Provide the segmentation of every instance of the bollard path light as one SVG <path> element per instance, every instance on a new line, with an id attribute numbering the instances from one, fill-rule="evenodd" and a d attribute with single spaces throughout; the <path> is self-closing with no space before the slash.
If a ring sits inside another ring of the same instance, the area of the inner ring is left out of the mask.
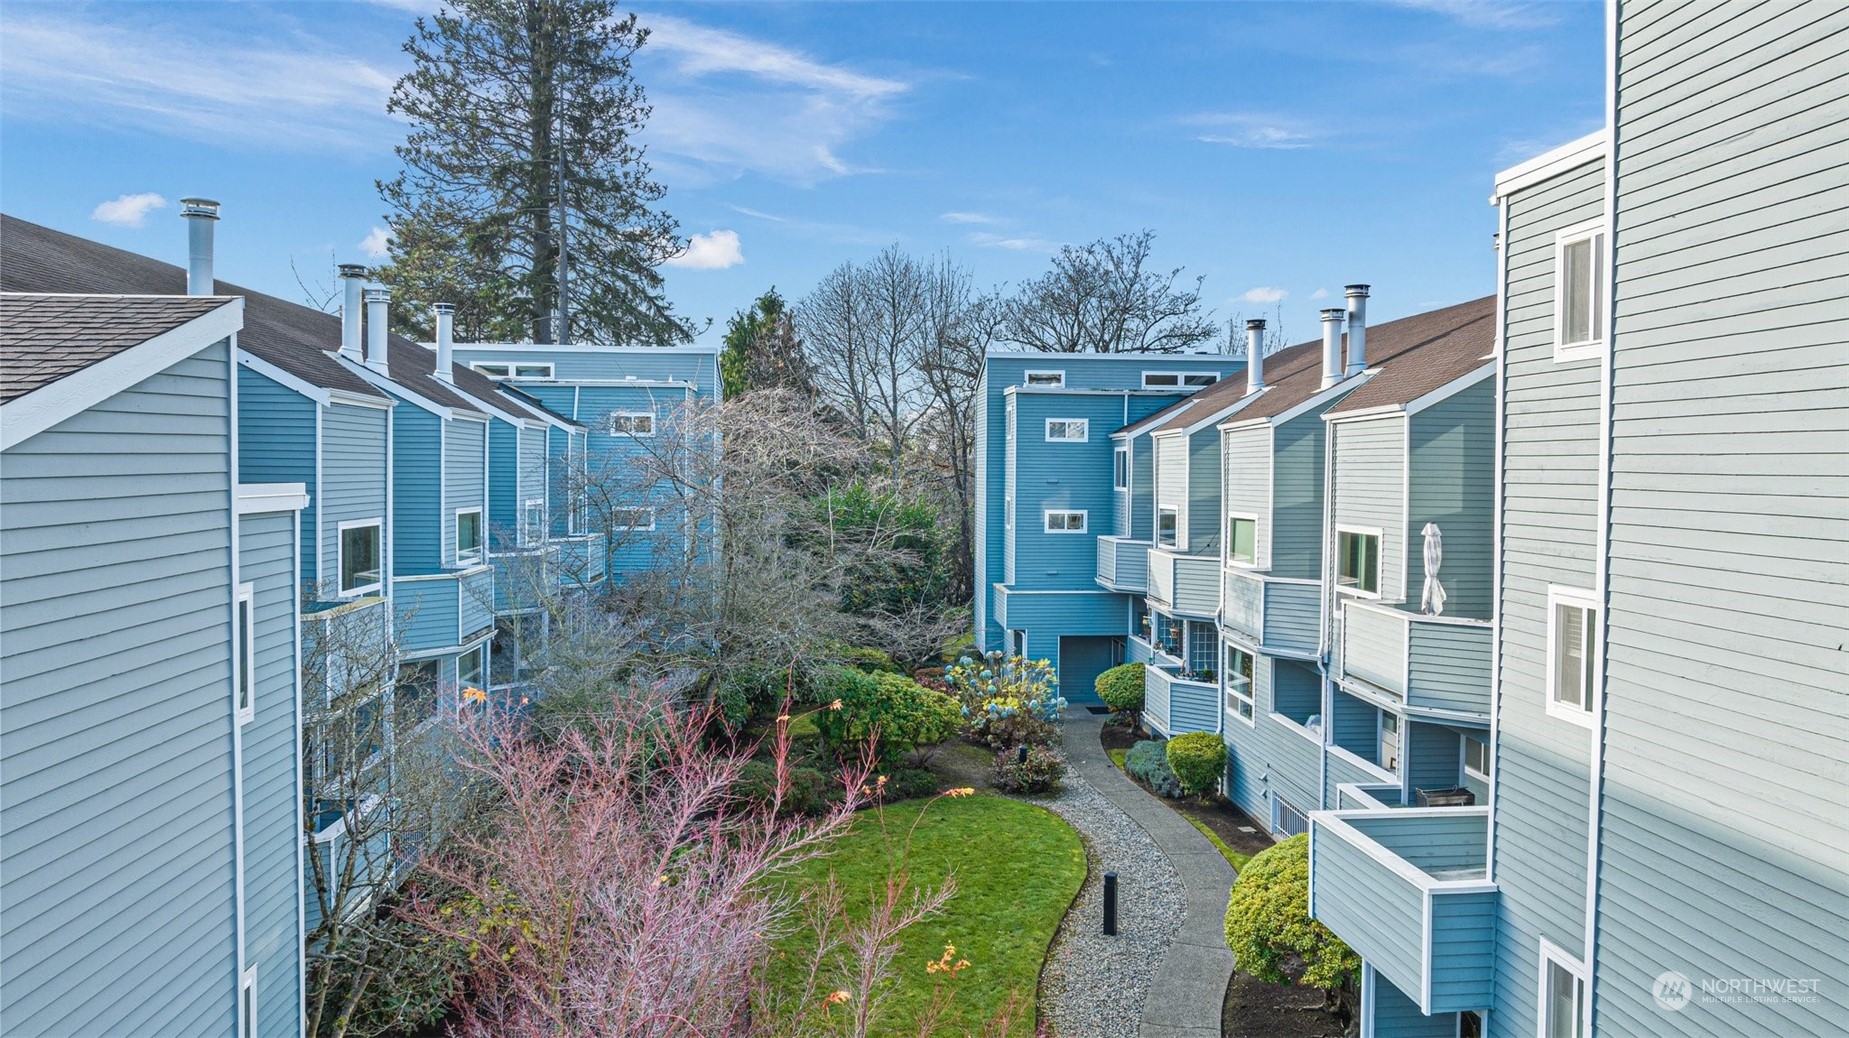
<path id="1" fill-rule="evenodd" d="M 1024 743 L 1017 748 L 1017 764 L 1025 764 L 1027 760 L 1029 751 L 1028 745 Z"/>
<path id="2" fill-rule="evenodd" d="M 1103 933 L 1107 936 L 1114 936 L 1118 934 L 1117 917 L 1117 875 L 1115 871 L 1106 871 L 1104 875 L 1103 898 Z"/>

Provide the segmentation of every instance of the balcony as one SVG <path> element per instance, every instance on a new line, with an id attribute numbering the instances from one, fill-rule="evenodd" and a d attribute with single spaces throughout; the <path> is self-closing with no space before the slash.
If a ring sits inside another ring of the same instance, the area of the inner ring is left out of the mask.
<path id="1" fill-rule="evenodd" d="M 588 588 L 605 579 L 607 572 L 604 540 L 601 535 L 580 535 L 556 539 L 553 543 L 557 551 L 556 561 L 559 586 L 566 589 Z"/>
<path id="2" fill-rule="evenodd" d="M 1416 710 L 1487 717 L 1490 709 L 1490 660 L 1492 632 L 1490 621 L 1426 615 L 1388 604 L 1350 598 L 1342 602 L 1339 644 L 1335 670 L 1338 680 L 1348 684 L 1356 682 Z"/>
<path id="3" fill-rule="evenodd" d="M 1175 614 L 1201 618 L 1213 618 L 1219 610 L 1219 561 L 1217 557 L 1185 555 L 1164 548 L 1153 548 L 1147 551 L 1147 594 L 1167 611 Z"/>
<path id="4" fill-rule="evenodd" d="M 1112 536 L 1102 536 L 1097 539 L 1097 582 L 1109 590 L 1132 593 L 1141 593 L 1147 590 L 1147 556 L 1151 543 Z"/>
<path id="5" fill-rule="evenodd" d="M 1314 656 L 1318 650 L 1321 601 L 1320 581 L 1275 577 L 1263 572 L 1229 566 L 1223 573 L 1223 626 L 1244 635 L 1268 655 Z"/>
<path id="6" fill-rule="evenodd" d="M 1180 667 L 1175 664 L 1145 664 L 1145 700 L 1143 715 L 1147 723 L 1170 737 L 1194 731 L 1219 731 L 1220 691 L 1217 683 L 1184 678 Z"/>
<path id="7" fill-rule="evenodd" d="M 401 649 L 412 653 L 456 647 L 470 642 L 493 627 L 495 602 L 494 568 L 488 564 L 470 568 L 433 574 L 394 577 L 393 583 Z"/>
<path id="8" fill-rule="evenodd" d="M 391 849 L 391 828 L 372 816 L 381 807 L 381 799 L 372 795 L 361 800 L 356 811 L 352 800 L 313 800 L 310 811 L 314 832 L 308 843 L 310 859 L 304 861 L 304 887 L 307 929 L 312 930 L 321 922 L 323 897 L 330 907 L 339 907 L 348 918 L 371 911 L 382 886 L 391 884 L 397 868 Z"/>
<path id="9" fill-rule="evenodd" d="M 489 557 L 494 569 L 494 613 L 501 614 L 520 612 L 537 608 L 553 579 L 556 553 L 549 544 L 494 553 Z"/>
<path id="10" fill-rule="evenodd" d="M 1487 879 L 1488 808 L 1319 811 L 1311 814 L 1310 911 L 1428 1015 L 1488 1007 L 1493 979 L 1497 886 Z"/>

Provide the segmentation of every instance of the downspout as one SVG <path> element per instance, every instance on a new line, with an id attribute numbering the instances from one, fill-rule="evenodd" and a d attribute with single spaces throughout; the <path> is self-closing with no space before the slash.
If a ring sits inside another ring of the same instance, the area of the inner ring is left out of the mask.
<path id="1" fill-rule="evenodd" d="M 1321 698 L 1322 721 L 1320 733 L 1318 804 L 1322 805 L 1326 798 L 1329 748 L 1332 744 L 1333 679 L 1330 671 L 1332 647 L 1333 612 L 1336 600 L 1333 566 L 1333 532 L 1335 487 L 1333 457 L 1337 428 L 1323 416 L 1319 416 L 1325 423 L 1324 510 L 1320 566 L 1322 607 L 1319 619 L 1319 642 L 1317 656 L 1317 669 L 1321 679 Z"/>

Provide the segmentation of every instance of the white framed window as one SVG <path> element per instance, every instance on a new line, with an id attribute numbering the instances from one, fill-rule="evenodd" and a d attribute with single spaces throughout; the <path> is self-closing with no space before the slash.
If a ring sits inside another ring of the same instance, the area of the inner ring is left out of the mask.
<path id="1" fill-rule="evenodd" d="M 1463 770 L 1466 776 L 1488 781 L 1490 777 L 1491 765 L 1489 746 L 1484 738 L 1467 734 L 1463 736 L 1462 758 Z"/>
<path id="2" fill-rule="evenodd" d="M 614 508 L 611 514 L 611 527 L 616 530 L 643 531 L 653 531 L 656 526 L 656 511 L 652 508 L 642 507 Z"/>
<path id="3" fill-rule="evenodd" d="M 338 523 L 338 588 L 340 596 L 351 597 L 377 592 L 382 588 L 382 519 L 370 519 Z"/>
<path id="4" fill-rule="evenodd" d="M 523 504 L 520 531 L 522 544 L 530 546 L 538 544 L 543 540 L 547 529 L 547 511 L 544 499 L 528 499 Z"/>
<path id="5" fill-rule="evenodd" d="M 651 412 L 611 412 L 606 419 L 606 430 L 609 435 L 638 437 L 651 436 L 655 434 L 655 415 Z"/>
<path id="6" fill-rule="evenodd" d="M 1044 513 L 1045 533 L 1059 533 L 1082 534 L 1087 532 L 1088 513 L 1083 510 L 1049 510 Z"/>
<path id="7" fill-rule="evenodd" d="M 1336 572 L 1338 589 L 1376 598 L 1379 594 L 1381 531 L 1338 527 L 1336 541 Z"/>
<path id="8" fill-rule="evenodd" d="M 1202 387 L 1215 384 L 1220 378 L 1217 374 L 1209 372 L 1178 372 L 1146 371 L 1142 374 L 1142 384 L 1144 389 L 1186 387 Z"/>
<path id="9" fill-rule="evenodd" d="M 239 588 L 236 599 L 237 641 L 235 648 L 236 718 L 239 724 L 248 722 L 254 718 L 255 671 L 255 647 L 254 584 L 244 583 Z"/>
<path id="10" fill-rule="evenodd" d="M 1229 644 L 1224 651 L 1226 699 L 1226 710 L 1248 725 L 1255 725 L 1255 706 L 1253 676 L 1253 655 Z"/>
<path id="11" fill-rule="evenodd" d="M 457 566 L 479 565 L 485 558 L 483 536 L 483 514 L 481 508 L 465 510 L 458 510 L 455 514 L 455 559 Z"/>
<path id="12" fill-rule="evenodd" d="M 490 675 L 487 668 L 487 645 L 480 645 L 462 654 L 457 659 L 457 706 L 459 717 L 462 711 L 486 702 L 485 692 L 489 687 Z"/>
<path id="13" fill-rule="evenodd" d="M 1156 540 L 1159 546 L 1176 547 L 1178 543 L 1178 510 L 1173 507 L 1163 506 L 1158 508 L 1156 527 Z"/>
<path id="14" fill-rule="evenodd" d="M 1116 447 L 1113 453 L 1113 488 L 1124 492 L 1129 486 L 1129 451 L 1127 447 Z"/>
<path id="15" fill-rule="evenodd" d="M 1586 972 L 1583 964 L 1543 937 L 1539 943 L 1539 1005 L 1537 1038 L 1585 1038 L 1590 1032 Z"/>
<path id="16" fill-rule="evenodd" d="M 1045 439 L 1049 442 L 1088 442 L 1088 419 L 1050 418 L 1045 421 Z"/>
<path id="17" fill-rule="evenodd" d="M 554 379 L 554 365 L 550 363 L 523 363 L 496 361 L 494 362 L 473 362 L 469 365 L 473 370 L 492 378 L 519 378 Z"/>
<path id="18" fill-rule="evenodd" d="M 242 1038 L 256 1038 L 259 1032 L 257 1017 L 257 965 L 251 964 L 242 971 L 240 979 L 239 1012 L 239 1033 Z"/>
<path id="19" fill-rule="evenodd" d="M 1250 566 L 1256 563 L 1256 516 L 1228 516 L 1226 541 L 1227 549 L 1227 558 L 1230 563 L 1245 566 Z"/>
<path id="20" fill-rule="evenodd" d="M 1596 652 L 1599 621 L 1597 599 L 1592 591 L 1549 586 L 1548 598 L 1546 709 L 1548 714 L 1590 727 L 1594 722 L 1598 689 Z"/>
<path id="21" fill-rule="evenodd" d="M 1063 388 L 1065 384 L 1065 372 L 1061 370 L 1029 370 L 1025 372 L 1024 385 L 1029 386 Z"/>
<path id="22" fill-rule="evenodd" d="M 1556 361 L 1570 361 L 1596 356 L 1603 351 L 1606 332 L 1607 290 L 1605 271 L 1605 250 L 1606 230 L 1602 219 L 1557 232 L 1555 243 L 1554 355 Z"/>
<path id="23" fill-rule="evenodd" d="M 1397 774 L 1399 770 L 1401 745 L 1401 721 L 1400 716 L 1381 710 L 1379 725 L 1378 763 L 1380 767 Z"/>

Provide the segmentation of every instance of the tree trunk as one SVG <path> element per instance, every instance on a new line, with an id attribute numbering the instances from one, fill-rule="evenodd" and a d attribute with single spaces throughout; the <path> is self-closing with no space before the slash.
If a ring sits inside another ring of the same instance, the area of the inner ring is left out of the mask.
<path id="1" fill-rule="evenodd" d="M 531 223 L 531 270 L 528 287 L 531 298 L 531 334 L 535 344 L 550 344 L 554 341 L 552 303 L 556 292 L 557 248 L 553 227 L 554 143 L 553 134 L 557 108 L 556 56 L 553 44 L 553 26 L 549 25 L 543 0 L 526 0 L 527 31 L 534 56 L 529 69 L 530 106 L 528 112 L 528 129 L 531 145 L 531 162 L 526 174 L 525 208 Z"/>

